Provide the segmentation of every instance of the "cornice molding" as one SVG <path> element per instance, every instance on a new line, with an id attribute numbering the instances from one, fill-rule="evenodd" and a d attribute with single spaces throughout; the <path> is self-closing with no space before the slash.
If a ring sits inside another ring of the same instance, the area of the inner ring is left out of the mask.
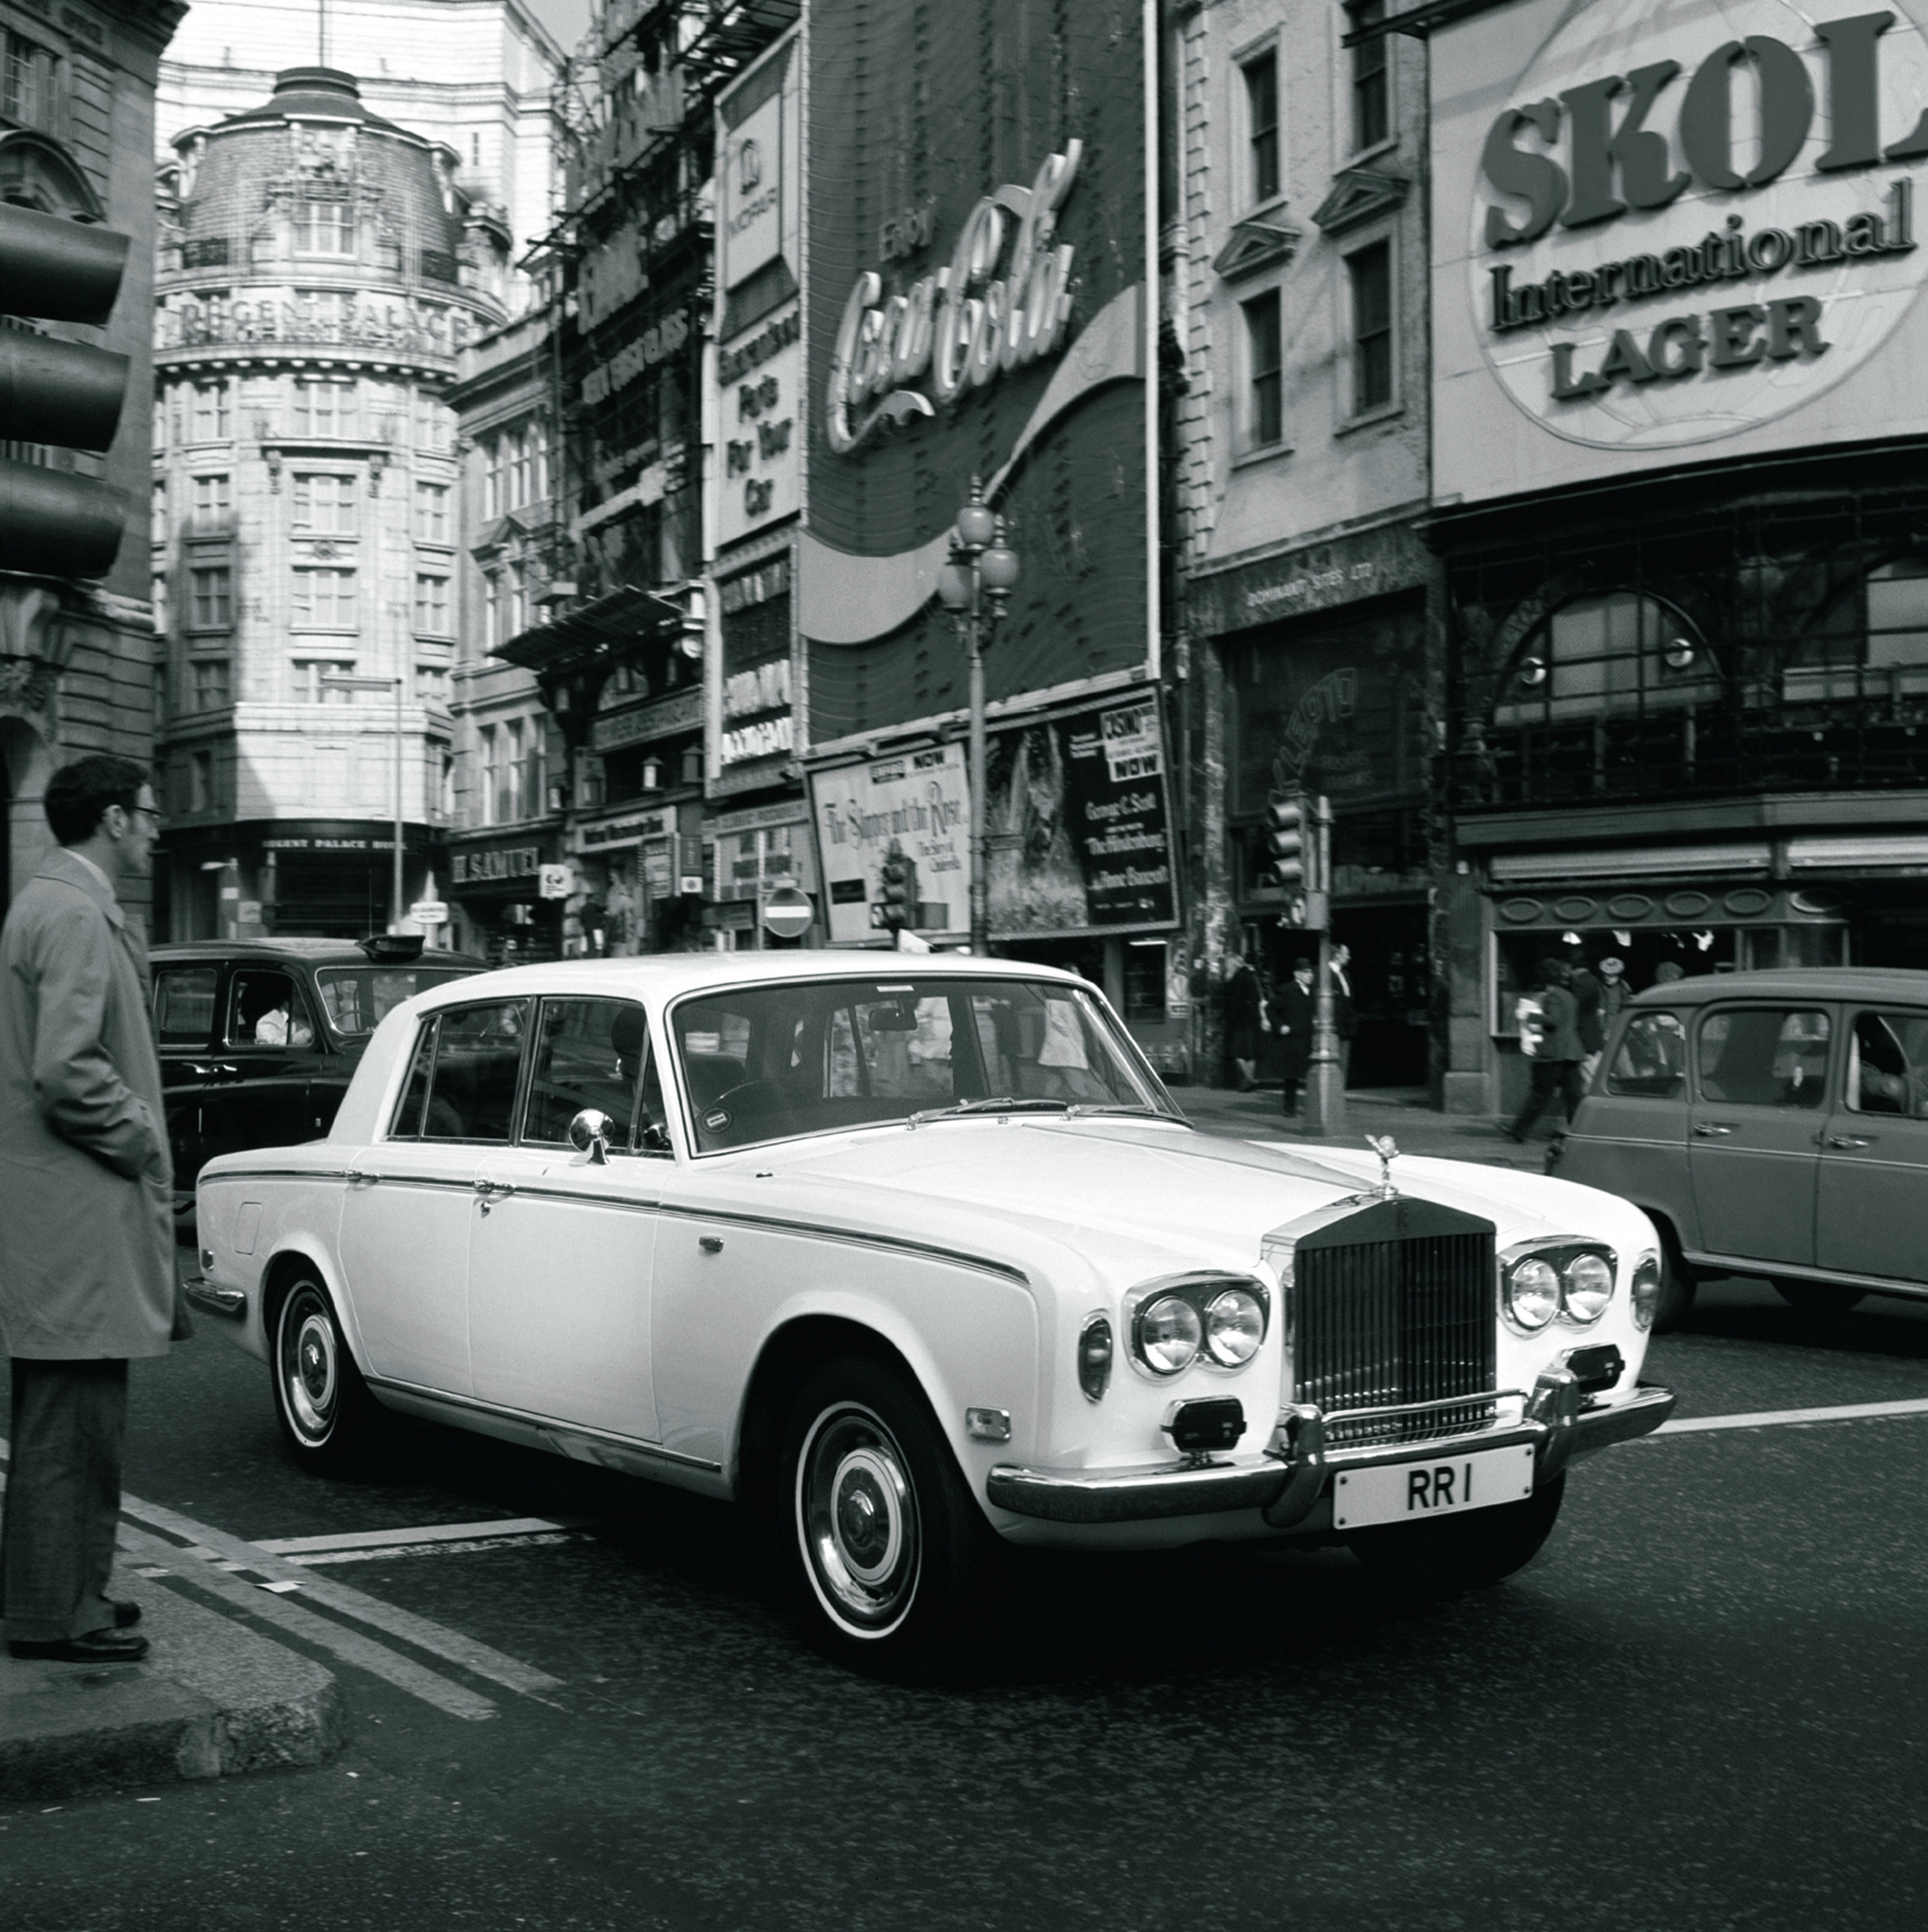
<path id="1" fill-rule="evenodd" d="M 1226 242 L 1213 260 L 1212 268 L 1223 280 L 1231 282 L 1291 260 L 1303 232 L 1285 220 L 1286 204 L 1282 202 L 1234 224 Z"/>
<path id="2" fill-rule="evenodd" d="M 1327 236 L 1339 236 L 1402 206 L 1411 190 L 1410 179 L 1369 166 L 1342 169 L 1335 176 L 1333 188 L 1312 214 L 1311 220 Z"/>

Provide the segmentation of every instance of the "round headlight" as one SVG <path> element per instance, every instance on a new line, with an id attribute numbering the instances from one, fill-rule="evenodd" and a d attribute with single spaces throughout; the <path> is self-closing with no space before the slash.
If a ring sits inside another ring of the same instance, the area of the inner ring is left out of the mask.
<path id="1" fill-rule="evenodd" d="M 1201 1341 L 1201 1326 L 1198 1313 L 1189 1302 L 1177 1294 L 1159 1296 L 1139 1312 L 1137 1338 L 1142 1358 L 1155 1374 L 1174 1376 L 1190 1366 L 1197 1359 Z"/>
<path id="2" fill-rule="evenodd" d="M 1258 1352 L 1264 1336 L 1264 1311 L 1257 1297 L 1246 1289 L 1234 1288 L 1219 1294 L 1208 1306 L 1205 1312 L 1204 1330 L 1206 1347 L 1213 1360 L 1222 1366 L 1234 1369 L 1244 1365 Z"/>
<path id="3" fill-rule="evenodd" d="M 1519 1327 L 1531 1331 L 1542 1329 L 1553 1320 L 1561 1306 L 1561 1280 L 1552 1264 L 1541 1258 L 1530 1256 L 1516 1264 L 1506 1274 L 1504 1292 L 1506 1312 Z"/>
<path id="4" fill-rule="evenodd" d="M 1662 1276 L 1658 1260 L 1652 1256 L 1644 1256 L 1636 1265 L 1631 1286 L 1631 1301 L 1633 1316 L 1636 1326 L 1643 1330 L 1651 1328 L 1657 1313 L 1660 1294 Z"/>
<path id="5" fill-rule="evenodd" d="M 1563 1298 L 1565 1312 L 1571 1321 L 1588 1324 L 1598 1319 L 1611 1300 L 1614 1285 L 1613 1270 L 1603 1256 L 1594 1253 L 1582 1253 L 1570 1259 L 1563 1271 Z"/>

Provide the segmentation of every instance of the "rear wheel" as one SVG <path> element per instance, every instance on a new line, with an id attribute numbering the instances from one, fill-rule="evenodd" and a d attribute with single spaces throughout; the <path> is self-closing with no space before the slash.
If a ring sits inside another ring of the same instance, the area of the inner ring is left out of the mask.
<path id="1" fill-rule="evenodd" d="M 1828 1318 L 1846 1313 L 1865 1298 L 1867 1291 L 1786 1278 L 1775 1278 L 1771 1283 L 1777 1293 L 1791 1306 L 1802 1314 L 1816 1318 Z"/>
<path id="2" fill-rule="evenodd" d="M 1392 1525 L 1357 1531 L 1346 1540 L 1356 1557 L 1380 1579 L 1403 1594 L 1438 1597 L 1497 1583 L 1525 1567 L 1540 1552 L 1556 1523 L 1564 1496 L 1564 1472 L 1520 1501 L 1425 1523 Z"/>
<path id="3" fill-rule="evenodd" d="M 886 1671 L 928 1668 L 955 1656 L 964 1610 L 990 1534 L 965 1489 L 952 1457 L 919 1394 L 898 1372 L 872 1360 L 853 1357 L 831 1362 L 811 1375 L 793 1403 L 784 1438 L 783 1470 L 790 1510 L 790 1541 L 807 1612 L 832 1650 L 859 1667 Z"/>
<path id="4" fill-rule="evenodd" d="M 334 1310 L 325 1291 L 312 1276 L 303 1275 L 294 1282 L 280 1301 L 274 1320 L 269 1364 L 277 1421 L 297 1462 L 315 1471 L 337 1474 L 360 1464 L 372 1446 L 380 1412 L 346 1345 Z"/>

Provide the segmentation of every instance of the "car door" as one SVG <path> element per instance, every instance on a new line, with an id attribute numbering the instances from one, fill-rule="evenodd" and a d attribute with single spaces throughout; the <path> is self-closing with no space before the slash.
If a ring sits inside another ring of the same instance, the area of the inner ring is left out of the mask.
<path id="1" fill-rule="evenodd" d="M 1702 1013 L 1695 1034 L 1695 1093 L 1689 1121 L 1688 1161 L 1703 1251 L 1805 1266 L 1813 1264 L 1815 1204 L 1820 1131 L 1825 1123 L 1834 1024 L 1831 1010 L 1818 1003 L 1789 1001 L 1719 1005 Z"/>
<path id="2" fill-rule="evenodd" d="M 468 1324 L 475 1396 L 493 1406 L 549 1418 L 628 1438 L 653 1441 L 658 1435 L 649 1344 L 652 1277 L 664 1172 L 673 1165 L 663 1132 L 664 1109 L 643 1007 L 625 999 L 550 997 L 540 1001 L 532 1036 L 530 1073 L 517 1144 L 485 1153 L 475 1177 L 481 1197 L 469 1248 Z M 604 1161 L 572 1146 L 569 1125 L 586 1108 L 607 1115 L 613 1124 Z"/>
<path id="3" fill-rule="evenodd" d="M 395 1116 L 385 1138 L 357 1153 L 343 1200 L 338 1251 L 370 1374 L 380 1378 L 466 1396 L 474 1394 L 467 1324 L 467 1279 L 471 1235 L 481 1214 L 477 1185 L 479 1161 L 510 1141 L 531 1003 L 525 998 L 442 1009 L 424 1022 Z"/>
<path id="4" fill-rule="evenodd" d="M 1826 1125 L 1819 1160 L 1816 1265 L 1840 1273 L 1928 1282 L 1928 1010 L 1891 1007 L 1852 1012 L 1847 1027 L 1847 1049 L 1842 1086 Z"/>
<path id="5" fill-rule="evenodd" d="M 163 1074 L 164 1101 L 174 1172 L 174 1210 L 177 1238 L 190 1244 L 194 1236 L 194 1186 L 202 1166 L 216 1149 L 208 1148 L 203 1128 L 203 1099 L 216 1083 L 212 1048 L 220 974 L 218 963 L 208 961 L 157 965 L 153 970 L 152 1027 Z"/>

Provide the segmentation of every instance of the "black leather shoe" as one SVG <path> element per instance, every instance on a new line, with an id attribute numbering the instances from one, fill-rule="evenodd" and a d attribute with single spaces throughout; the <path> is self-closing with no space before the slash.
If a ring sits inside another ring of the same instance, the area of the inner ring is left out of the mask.
<path id="1" fill-rule="evenodd" d="M 145 1656 L 150 1647 L 146 1637 L 112 1629 L 102 1629 L 64 1640 L 47 1641 L 9 1640 L 10 1654 L 16 1658 L 103 1664 L 132 1663 Z"/>
<path id="2" fill-rule="evenodd" d="M 132 1601 L 103 1599 L 113 1612 L 115 1628 L 122 1629 L 130 1628 L 139 1623 L 142 1617 L 141 1606 Z"/>

